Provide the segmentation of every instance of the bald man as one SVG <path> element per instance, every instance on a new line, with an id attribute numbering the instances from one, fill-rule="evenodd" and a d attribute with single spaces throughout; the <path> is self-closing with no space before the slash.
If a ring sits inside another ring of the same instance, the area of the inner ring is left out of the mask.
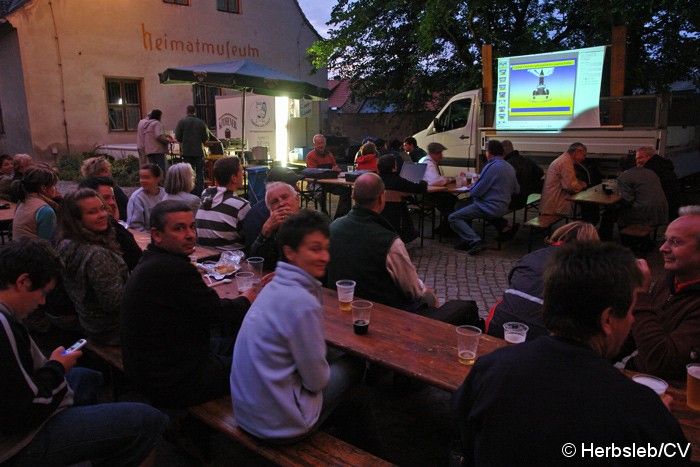
<path id="1" fill-rule="evenodd" d="M 685 380 L 686 364 L 700 361 L 700 206 L 687 206 L 680 209 L 681 216 L 672 222 L 666 230 L 665 241 L 660 249 L 664 262 L 664 268 L 668 273 L 667 279 L 658 282 L 650 290 L 651 274 L 645 260 L 638 260 L 645 277 L 645 282 L 642 289 L 649 292 L 639 293 L 634 311 L 635 322 L 632 328 L 632 337 L 638 353 L 636 357 L 628 363 L 626 367 L 665 378 Z M 627 345 L 628 351 L 634 348 Z"/>
<path id="2" fill-rule="evenodd" d="M 355 296 L 398 308 L 457 325 L 474 323 L 478 318 L 474 304 L 466 301 L 451 301 L 438 309 L 439 304 L 435 293 L 419 279 L 404 244 L 389 222 L 380 215 L 385 205 L 384 184 L 380 177 L 372 172 L 359 177 L 355 183 L 353 193 L 355 204 L 347 215 L 334 221 L 330 226 L 331 236 L 330 254 L 331 258 L 328 268 L 329 287 L 335 287 L 336 280 L 349 279 L 356 281 Z"/>

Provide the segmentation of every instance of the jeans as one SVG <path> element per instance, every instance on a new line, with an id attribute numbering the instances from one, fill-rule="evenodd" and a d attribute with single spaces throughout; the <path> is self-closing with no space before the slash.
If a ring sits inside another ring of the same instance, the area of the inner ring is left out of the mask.
<path id="1" fill-rule="evenodd" d="M 189 156 L 184 156 L 183 158 L 184 162 L 189 163 L 195 172 L 195 184 L 192 193 L 197 196 L 201 196 L 204 189 L 204 158 L 196 156 L 195 157 Z"/>
<path id="2" fill-rule="evenodd" d="M 471 221 L 477 219 L 491 217 L 486 213 L 474 204 L 471 204 L 460 209 L 449 215 L 448 221 L 452 229 L 458 234 L 460 238 L 471 246 L 473 243 L 481 241 L 481 237 L 471 228 Z"/>
<path id="3" fill-rule="evenodd" d="M 165 176 L 166 170 L 166 159 L 165 154 L 153 153 L 146 156 L 149 163 L 153 163 L 157 165 L 161 168 L 163 176 Z"/>
<path id="4" fill-rule="evenodd" d="M 66 379 L 75 393 L 76 404 L 54 415 L 46 422 L 27 447 L 10 461 L 12 466 L 67 465 L 88 461 L 97 466 L 135 466 L 140 464 L 156 446 L 168 423 L 168 417 L 159 411 L 147 405 L 138 403 L 120 403 L 94 404 L 102 380 L 101 373 L 82 368 L 76 368 L 66 375 Z"/>

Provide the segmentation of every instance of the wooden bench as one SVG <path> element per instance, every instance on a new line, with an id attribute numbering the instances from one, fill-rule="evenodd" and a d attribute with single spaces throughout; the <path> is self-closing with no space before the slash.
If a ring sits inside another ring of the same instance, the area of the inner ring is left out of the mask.
<path id="1" fill-rule="evenodd" d="M 637 257 L 645 258 L 652 247 L 657 235 L 657 227 L 653 227 L 645 225 L 631 224 L 619 230 L 621 243 L 631 249 Z M 653 241 L 652 238 L 652 232 L 653 234 Z"/>
<path id="2" fill-rule="evenodd" d="M 289 445 L 266 444 L 240 429 L 234 417 L 230 397 L 224 397 L 189 408 L 188 412 L 206 425 L 218 431 L 252 451 L 278 465 L 322 465 L 345 466 L 387 466 L 391 464 L 373 455 L 321 431 L 316 432 L 300 442 Z"/>
<path id="3" fill-rule="evenodd" d="M 263 457 L 279 465 L 323 465 L 346 466 L 386 466 L 391 464 L 328 434 L 320 431 L 315 433 L 308 438 L 293 445 L 277 445 L 265 444 L 240 429 L 233 415 L 230 397 L 224 397 L 196 406 L 188 408 L 188 412 L 203 423 Z M 114 370 L 118 370 L 122 375 L 124 371 L 121 347 L 108 346 L 88 341 L 85 348 L 105 362 L 109 364 L 113 384 L 116 376 Z M 117 394 L 117 390 L 113 387 L 115 401 Z"/>
<path id="4" fill-rule="evenodd" d="M 116 402 L 119 395 L 129 386 L 125 376 L 122 355 L 122 348 L 119 346 L 113 346 L 103 345 L 89 340 L 84 348 L 101 360 L 108 364 L 113 397 Z"/>
<path id="5" fill-rule="evenodd" d="M 541 198 L 541 194 L 537 193 L 531 193 L 528 197 L 524 210 L 523 219 L 523 223 L 527 223 L 527 218 L 528 210 L 532 208 L 538 208 Z"/>
<path id="6" fill-rule="evenodd" d="M 548 215 L 544 214 L 534 218 L 526 222 L 524 225 L 530 229 L 528 252 L 531 252 L 532 248 L 532 242 L 535 231 L 545 231 L 547 235 L 550 235 L 552 226 L 565 219 L 565 216 L 559 215 Z"/>

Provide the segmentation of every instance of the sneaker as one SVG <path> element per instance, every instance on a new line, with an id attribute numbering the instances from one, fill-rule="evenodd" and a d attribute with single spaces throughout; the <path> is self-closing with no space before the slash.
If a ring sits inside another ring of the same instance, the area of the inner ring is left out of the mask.
<path id="1" fill-rule="evenodd" d="M 468 250 L 468 254 L 472 256 L 473 256 L 479 253 L 484 250 L 484 247 L 481 241 L 477 241 L 477 242 L 472 243 Z"/>
<path id="2" fill-rule="evenodd" d="M 459 241 L 458 243 L 454 245 L 454 249 L 456 250 L 467 251 L 469 250 L 469 245 L 467 242 L 463 241 Z"/>

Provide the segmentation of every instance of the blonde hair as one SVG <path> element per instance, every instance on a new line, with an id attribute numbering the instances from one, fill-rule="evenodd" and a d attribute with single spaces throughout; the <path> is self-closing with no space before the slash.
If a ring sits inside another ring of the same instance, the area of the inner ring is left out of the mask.
<path id="1" fill-rule="evenodd" d="M 546 243 L 551 244 L 559 242 L 565 243 L 576 240 L 577 241 L 600 241 L 600 239 L 597 231 L 593 225 L 589 223 L 581 221 L 573 221 L 557 229 L 550 237 L 545 240 Z"/>
<path id="2" fill-rule="evenodd" d="M 104 174 L 104 171 L 111 172 L 111 164 L 106 158 L 102 157 L 92 157 L 85 160 L 82 165 L 80 170 L 83 177 L 99 176 Z"/>

